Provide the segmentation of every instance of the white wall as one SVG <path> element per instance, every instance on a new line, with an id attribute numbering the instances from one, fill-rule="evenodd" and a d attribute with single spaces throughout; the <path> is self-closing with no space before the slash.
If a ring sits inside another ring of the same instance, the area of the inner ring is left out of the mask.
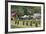
<path id="1" fill-rule="evenodd" d="M 4 3 L 6 2 L 4 0 L 0 0 L 0 34 L 4 34 L 4 30 L 5 30 L 5 21 L 4 20 L 5 20 L 5 17 L 4 16 L 5 16 L 5 4 Z M 18 33 L 18 34 L 46 34 L 46 31 L 45 32 L 28 32 L 28 33 Z M 33 2 L 45 2 L 45 0 L 29 0 L 29 1 L 33 1 Z M 46 17 L 46 15 L 45 16 Z M 28 1 L 28 0 L 27 0 Z M 46 8 L 46 7 L 45 7 Z M 45 13 L 46 13 L 46 12 Z M 46 19 L 46 18 L 45 19 Z M 46 21 L 45 21 L 46 22 Z"/>
<path id="2" fill-rule="evenodd" d="M 3 34 L 5 28 L 4 27 L 5 24 L 4 19 L 5 19 L 4 16 L 5 12 L 4 14 L 5 10 L 4 12 L 5 8 L 4 6 L 5 4 L 4 5 L 5 1 L 4 0 L 0 0 L 0 34 Z"/>

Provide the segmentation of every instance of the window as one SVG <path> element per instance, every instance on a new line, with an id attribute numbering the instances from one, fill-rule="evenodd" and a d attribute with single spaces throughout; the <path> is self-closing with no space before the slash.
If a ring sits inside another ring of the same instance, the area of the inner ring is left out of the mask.
<path id="1" fill-rule="evenodd" d="M 24 22 L 23 20 L 23 24 L 24 26 Z"/>
<path id="2" fill-rule="evenodd" d="M 15 25 L 17 23 L 15 20 Z"/>
<path id="3" fill-rule="evenodd" d="M 35 26 L 38 27 L 38 24 L 36 22 Z"/>
<path id="4" fill-rule="evenodd" d="M 26 23 L 27 27 L 28 25 L 28 20 Z"/>
<path id="5" fill-rule="evenodd" d="M 30 23 L 30 26 L 32 26 L 32 20 Z"/>
<path id="6" fill-rule="evenodd" d="M 19 21 L 17 21 L 17 24 L 19 24 Z"/>
<path id="7" fill-rule="evenodd" d="M 10 19 L 13 20 L 13 18 Z"/>

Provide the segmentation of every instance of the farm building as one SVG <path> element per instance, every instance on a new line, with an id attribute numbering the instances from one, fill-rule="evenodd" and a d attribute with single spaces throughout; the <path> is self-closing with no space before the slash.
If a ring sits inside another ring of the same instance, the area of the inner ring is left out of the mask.
<path id="1" fill-rule="evenodd" d="M 41 25 L 40 24 L 40 20 L 35 21 L 37 20 L 32 21 L 34 20 L 12 20 L 11 23 L 12 26 L 10 27 L 14 26 L 14 28 L 25 28 L 36 27 L 40 27 Z"/>

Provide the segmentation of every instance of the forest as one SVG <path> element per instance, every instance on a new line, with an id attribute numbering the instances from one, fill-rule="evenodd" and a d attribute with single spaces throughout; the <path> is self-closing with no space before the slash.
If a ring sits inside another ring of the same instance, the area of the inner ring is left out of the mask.
<path id="1" fill-rule="evenodd" d="M 36 13 L 41 14 L 41 7 L 39 6 L 23 6 L 11 5 L 11 12 L 15 12 L 16 14 L 16 19 L 17 17 L 20 18 L 21 16 L 28 15 L 29 16 L 30 14 L 30 16 L 35 14 Z"/>

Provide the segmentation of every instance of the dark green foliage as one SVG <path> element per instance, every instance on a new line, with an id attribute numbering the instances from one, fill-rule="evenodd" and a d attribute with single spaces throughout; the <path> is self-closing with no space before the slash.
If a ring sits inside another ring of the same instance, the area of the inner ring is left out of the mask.
<path id="1" fill-rule="evenodd" d="M 24 15 L 28 15 L 28 12 L 26 6 L 24 9 Z"/>
<path id="2" fill-rule="evenodd" d="M 41 7 L 39 6 L 21 6 L 11 5 L 11 10 L 15 10 L 18 15 L 18 16 L 27 15 L 33 15 L 35 13 L 41 13 Z"/>

